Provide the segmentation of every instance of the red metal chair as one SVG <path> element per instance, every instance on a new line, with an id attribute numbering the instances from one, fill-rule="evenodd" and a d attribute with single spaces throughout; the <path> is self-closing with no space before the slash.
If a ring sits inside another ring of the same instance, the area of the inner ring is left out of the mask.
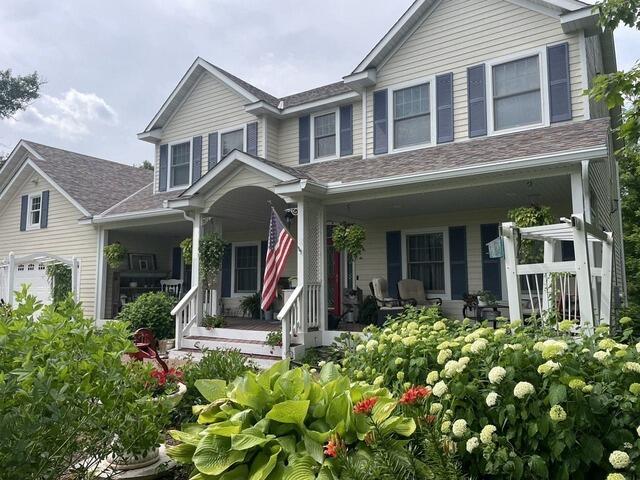
<path id="1" fill-rule="evenodd" d="M 136 360 L 141 361 L 148 359 L 154 360 L 161 366 L 165 373 L 169 370 L 167 365 L 158 353 L 158 348 L 159 342 L 151 330 L 146 328 L 140 328 L 133 335 L 133 341 L 138 351 L 129 354 L 130 357 Z"/>

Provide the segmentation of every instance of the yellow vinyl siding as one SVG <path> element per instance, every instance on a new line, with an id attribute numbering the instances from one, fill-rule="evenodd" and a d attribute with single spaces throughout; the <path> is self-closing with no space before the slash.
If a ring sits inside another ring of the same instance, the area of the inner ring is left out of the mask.
<path id="1" fill-rule="evenodd" d="M 189 140 L 196 136 L 202 136 L 202 174 L 206 173 L 208 169 L 208 134 L 229 128 L 241 126 L 258 121 L 258 156 L 264 156 L 264 147 L 263 120 L 251 114 L 245 112 L 244 105 L 248 103 L 246 99 L 212 75 L 205 72 L 198 81 L 183 103 L 163 128 L 161 141 L 156 147 L 156 165 L 155 172 L 157 185 L 159 174 L 159 144 L 163 144 L 183 140 Z"/>
<path id="2" fill-rule="evenodd" d="M 6 204 L 0 214 L 0 258 L 4 258 L 11 252 L 18 256 L 42 252 L 69 258 L 76 256 L 80 261 L 80 285 L 79 299 L 82 303 L 85 314 L 93 317 L 95 312 L 97 233 L 93 225 L 82 225 L 77 222 L 84 215 L 50 184 L 36 173 L 33 173 L 14 196 L 3 200 Z M 50 190 L 48 228 L 20 231 L 21 195 L 40 193 L 45 190 Z"/>
<path id="3" fill-rule="evenodd" d="M 562 42 L 569 42 L 570 71 L 572 96 L 572 111 L 574 120 L 584 119 L 583 80 L 579 38 L 578 34 L 567 35 L 563 33 L 559 20 L 503 0 L 449 0 L 440 3 L 433 12 L 378 70 L 376 86 L 369 90 L 367 96 L 367 146 L 369 155 L 373 153 L 373 89 L 379 89 L 443 73 L 454 72 L 454 135 L 456 141 L 468 139 L 467 104 L 467 67 L 503 57 Z"/>

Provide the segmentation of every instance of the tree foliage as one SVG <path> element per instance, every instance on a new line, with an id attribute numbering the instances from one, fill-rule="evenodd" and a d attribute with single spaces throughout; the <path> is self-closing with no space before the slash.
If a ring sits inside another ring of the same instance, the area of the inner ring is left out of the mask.
<path id="1" fill-rule="evenodd" d="M 24 109 L 34 100 L 38 98 L 40 87 L 43 83 L 37 72 L 22 76 L 14 76 L 9 68 L 6 70 L 0 70 L 0 119 L 10 117 L 18 111 Z"/>

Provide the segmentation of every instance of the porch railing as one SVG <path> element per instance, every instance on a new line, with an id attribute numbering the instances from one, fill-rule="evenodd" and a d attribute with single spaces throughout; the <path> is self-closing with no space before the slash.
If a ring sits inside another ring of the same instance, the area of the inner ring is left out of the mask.
<path id="1" fill-rule="evenodd" d="M 203 315 L 208 316 L 213 316 L 217 315 L 218 311 L 217 305 L 218 301 L 217 292 L 215 289 L 208 289 L 203 291 Z"/>
<path id="2" fill-rule="evenodd" d="M 182 340 L 189 330 L 198 320 L 198 310 L 197 306 L 198 298 L 198 286 L 193 286 L 187 293 L 178 303 L 171 312 L 171 315 L 176 318 L 175 345 L 176 349 L 180 349 L 182 344 Z"/>
<path id="3" fill-rule="evenodd" d="M 311 329 L 319 328 L 320 324 L 321 313 L 320 297 L 321 287 L 320 283 L 313 283 L 305 285 L 298 285 L 290 296 L 277 317 L 282 323 L 282 357 L 285 358 L 289 355 L 292 338 Z"/>

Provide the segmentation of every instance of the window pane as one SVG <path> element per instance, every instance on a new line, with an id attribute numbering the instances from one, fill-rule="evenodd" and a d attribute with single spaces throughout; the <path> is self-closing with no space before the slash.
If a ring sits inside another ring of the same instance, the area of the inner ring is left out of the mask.
<path id="1" fill-rule="evenodd" d="M 494 123 L 494 128 L 498 130 L 532 124 L 541 123 L 541 101 L 539 56 L 533 56 L 493 67 Z"/>
<path id="2" fill-rule="evenodd" d="M 395 148 L 399 148 L 414 145 L 426 143 L 430 141 L 431 134 L 430 131 L 430 114 L 420 116 L 403 120 L 394 120 L 394 144 Z"/>
<path id="3" fill-rule="evenodd" d="M 221 136 L 221 156 L 223 157 L 235 149 L 242 151 L 244 150 L 244 142 L 243 144 L 244 130 L 237 130 L 231 132 L 223 133 Z"/>
<path id="4" fill-rule="evenodd" d="M 400 90 L 394 91 L 394 119 L 400 119 L 413 116 L 429 113 L 429 84 L 424 84 Z"/>
<path id="5" fill-rule="evenodd" d="M 315 137 L 327 136 L 328 135 L 335 135 L 335 113 L 331 113 L 325 115 L 314 117 L 314 131 Z"/>
<path id="6" fill-rule="evenodd" d="M 336 151 L 336 144 L 335 135 L 325 137 L 317 138 L 315 140 L 315 158 L 319 158 L 324 157 L 331 156 L 335 155 Z"/>
<path id="7" fill-rule="evenodd" d="M 414 279 L 421 280 L 428 291 L 433 291 L 444 292 L 445 288 L 444 242 L 444 234 L 440 232 L 407 236 L 407 250 L 408 272 L 409 278 Z"/>
<path id="8" fill-rule="evenodd" d="M 257 246 L 242 246 L 236 247 L 235 254 L 235 292 L 255 292 L 258 288 L 257 282 L 258 268 L 258 250 Z"/>
<path id="9" fill-rule="evenodd" d="M 189 141 L 184 143 L 171 146 L 171 165 L 170 180 L 171 178 L 170 187 L 185 185 L 189 184 L 190 157 L 190 145 Z"/>

